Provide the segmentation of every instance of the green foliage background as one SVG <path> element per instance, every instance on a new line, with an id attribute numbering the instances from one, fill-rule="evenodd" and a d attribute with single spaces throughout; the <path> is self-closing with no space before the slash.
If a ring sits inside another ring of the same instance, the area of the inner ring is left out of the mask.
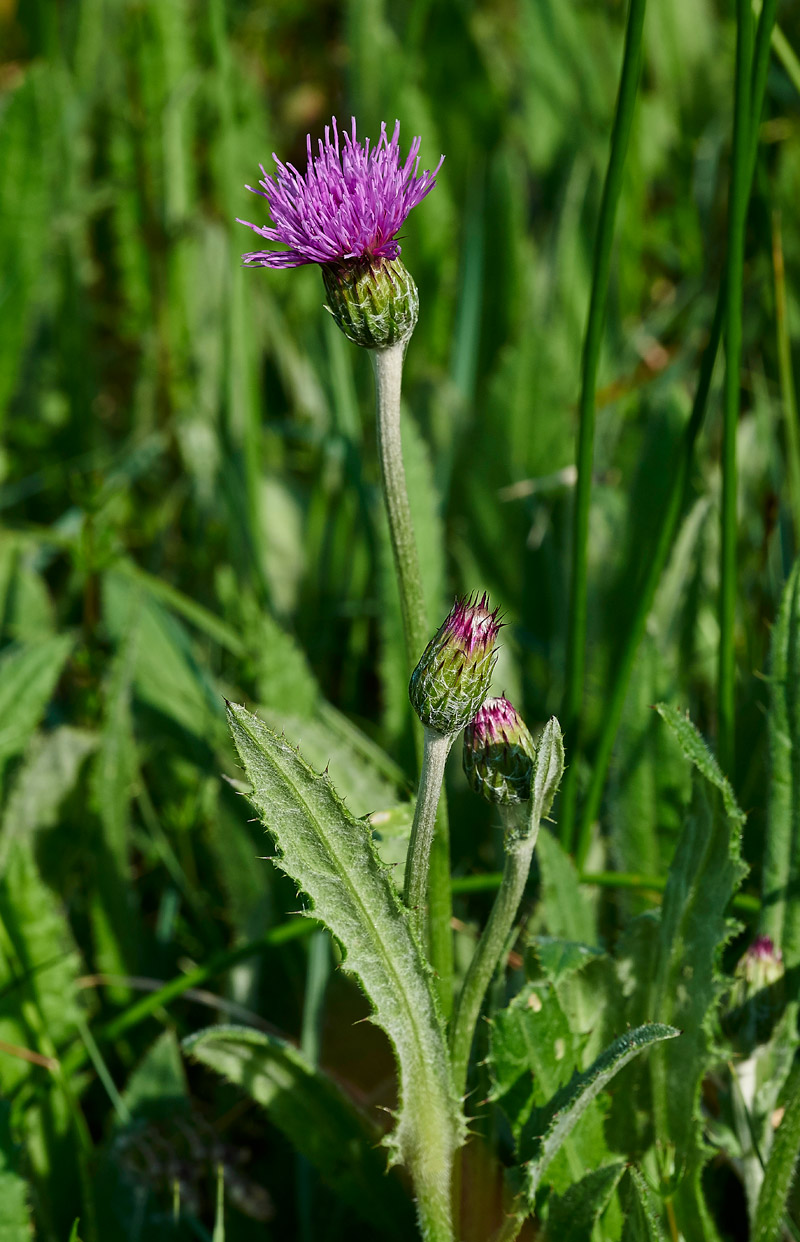
<path id="1" fill-rule="evenodd" d="M 324 767 L 355 815 L 396 810 L 410 794 L 413 760 L 402 635 L 375 465 L 370 365 L 325 315 L 317 271 L 243 271 L 239 256 L 253 241 L 235 217 L 265 222 L 260 200 L 246 192 L 275 152 L 302 164 L 306 133 L 355 114 L 362 135 L 400 117 L 404 142 L 421 133 L 424 167 L 447 155 L 436 189 L 405 225 L 402 255 L 420 287 L 421 315 L 406 364 L 405 451 L 433 627 L 454 592 L 486 588 L 507 618 L 496 680 L 534 726 L 561 708 L 576 410 L 594 234 L 621 57 L 623 5 L 552 0 L 307 0 L 71 0 L 4 0 L 0 5 L 0 509 L 0 920 L 0 1087 L 15 1125 L 0 1122 L 0 1182 L 46 1240 L 66 1239 L 79 1215 L 84 1238 L 212 1237 L 217 1165 L 226 1173 L 229 1239 L 350 1236 L 351 1208 L 314 1179 L 267 1120 L 193 1066 L 188 1085 L 174 1041 L 220 1014 L 300 1038 L 366 1107 L 392 1104 L 391 1058 L 353 986 L 333 973 L 322 1018 L 309 1019 L 308 938 L 276 930 L 298 906 L 293 886 L 262 860 L 265 839 L 239 798 L 222 697 L 248 702 Z M 601 375 L 590 547 L 590 640 L 585 722 L 589 763 L 691 399 L 722 268 L 732 111 L 734 22 L 728 5 L 704 0 L 661 0 L 647 13 L 643 74 L 618 219 Z M 800 336 L 800 65 L 800 13 L 788 2 L 777 14 L 786 46 L 771 64 L 746 249 L 740 500 L 736 796 L 745 810 L 746 910 L 756 907 L 769 788 L 765 679 L 771 626 L 799 542 L 800 497 L 791 491 L 792 354 Z M 550 934 L 613 943 L 627 917 L 659 904 L 689 780 L 675 741 L 649 707 L 661 699 L 690 712 L 704 734 L 714 737 L 720 425 L 716 382 L 678 538 L 639 653 L 588 868 L 650 878 L 649 885 L 582 888 L 592 932 L 548 926 Z M 463 878 L 497 870 L 500 845 L 489 813 L 468 793 L 455 758 L 448 776 L 455 873 Z M 211 961 L 197 994 L 133 1011 L 147 990 Z M 720 1170 L 712 1193 L 722 1237 L 745 1238 L 722 1205 L 730 1174 Z M 486 918 L 487 896 L 459 895 L 456 914 L 467 929 Z M 221 975 L 227 951 L 261 938 L 261 947 Z M 174 1185 L 181 1185 L 182 1218 L 173 1223 Z"/>

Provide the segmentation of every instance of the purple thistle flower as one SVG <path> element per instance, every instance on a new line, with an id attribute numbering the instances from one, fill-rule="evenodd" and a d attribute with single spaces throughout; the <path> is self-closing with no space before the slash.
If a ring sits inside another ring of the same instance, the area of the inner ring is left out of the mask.
<path id="1" fill-rule="evenodd" d="M 262 165 L 261 189 L 247 188 L 266 198 L 275 227 L 264 227 L 238 220 L 267 240 L 286 244 L 289 250 L 260 250 L 243 254 L 244 265 L 286 269 L 310 263 L 337 264 L 364 258 L 395 260 L 402 250 L 395 236 L 411 211 L 431 191 L 444 156 L 434 170 L 419 172 L 421 137 L 415 137 L 405 162 L 400 165 L 399 144 L 400 124 L 397 120 L 391 142 L 383 122 L 379 141 L 371 150 L 369 138 L 363 144 L 357 139 L 355 117 L 350 133 L 339 133 L 335 116 L 318 143 L 318 155 L 313 155 L 311 136 L 307 137 L 308 164 L 304 177 L 292 164 L 285 164 L 273 153 L 278 177 L 268 175 Z"/>

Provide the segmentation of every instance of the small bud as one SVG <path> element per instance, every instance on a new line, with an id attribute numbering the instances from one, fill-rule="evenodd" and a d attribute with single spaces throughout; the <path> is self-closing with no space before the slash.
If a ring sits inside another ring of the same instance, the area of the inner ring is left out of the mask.
<path id="1" fill-rule="evenodd" d="M 527 727 L 510 702 L 504 697 L 487 699 L 467 726 L 464 733 L 463 767 L 471 788 L 490 801 L 499 804 L 512 804 L 526 801 L 530 798 L 535 746 Z"/>
<path id="2" fill-rule="evenodd" d="M 322 274 L 331 312 L 339 327 L 352 342 L 366 348 L 384 348 L 409 338 L 418 319 L 419 299 L 416 284 L 400 258 L 388 259 L 366 255 L 360 258 L 322 265 Z"/>
<path id="3" fill-rule="evenodd" d="M 494 645 L 501 624 L 497 619 L 497 610 L 489 612 L 488 598 L 486 594 L 478 601 L 476 596 L 457 600 L 445 621 L 427 647 L 411 677 L 409 691 L 411 702 L 424 725 L 441 735 L 455 734 L 467 725 L 487 696 L 496 657 Z"/>
<path id="4" fill-rule="evenodd" d="M 734 971 L 734 982 L 724 1013 L 724 1026 L 731 1040 L 747 1052 L 757 1045 L 768 1041 L 775 1022 L 784 1008 L 783 984 L 784 966 L 781 952 L 768 936 L 758 936 L 741 957 Z"/>

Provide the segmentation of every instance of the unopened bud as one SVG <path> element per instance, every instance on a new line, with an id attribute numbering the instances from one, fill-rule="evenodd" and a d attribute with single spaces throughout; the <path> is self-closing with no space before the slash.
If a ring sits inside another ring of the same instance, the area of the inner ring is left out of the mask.
<path id="1" fill-rule="evenodd" d="M 496 657 L 494 646 L 500 627 L 496 610 L 490 612 L 488 598 L 485 593 L 479 601 L 473 596 L 456 601 L 447 618 L 427 647 L 411 677 L 409 691 L 411 702 L 424 725 L 441 735 L 455 734 L 467 725 L 487 696 Z"/>
<path id="2" fill-rule="evenodd" d="M 338 325 L 350 341 L 366 348 L 385 348 L 408 338 L 413 331 L 418 318 L 419 298 L 416 284 L 400 258 L 388 259 L 366 255 L 359 258 L 321 265 L 322 274 L 331 312 Z"/>
<path id="3" fill-rule="evenodd" d="M 494 803 L 507 805 L 527 801 L 530 797 L 535 748 L 531 734 L 511 703 L 504 697 L 486 699 L 464 731 L 463 767 L 472 790 Z"/>
<path id="4" fill-rule="evenodd" d="M 785 971 L 781 952 L 768 936 L 758 936 L 741 957 L 734 971 L 734 982 L 724 1014 L 724 1026 L 731 1039 L 745 1052 L 757 1045 L 768 1041 L 774 1024 L 784 1007 L 783 980 Z"/>

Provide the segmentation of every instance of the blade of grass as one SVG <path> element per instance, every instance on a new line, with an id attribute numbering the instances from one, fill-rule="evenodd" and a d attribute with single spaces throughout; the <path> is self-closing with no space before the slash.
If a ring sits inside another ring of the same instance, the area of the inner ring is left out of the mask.
<path id="1" fill-rule="evenodd" d="M 616 676 L 607 704 L 588 791 L 582 814 L 576 859 L 580 868 L 585 861 L 591 839 L 592 826 L 598 812 L 612 752 L 619 727 L 631 672 L 658 586 L 673 544 L 680 519 L 695 445 L 704 420 L 714 367 L 721 337 L 725 302 L 725 285 L 724 280 L 718 292 L 716 307 L 708 342 L 703 353 L 692 411 L 670 472 L 672 481 L 655 546 L 644 561 L 646 567 L 642 588 L 638 593 L 636 609 L 617 666 Z M 777 0 L 766 0 L 759 22 L 753 65 L 752 96 L 752 124 L 749 135 L 748 187 L 752 182 L 758 149 L 758 122 L 763 106 L 770 53 L 770 37 L 775 18 Z"/>
<path id="2" fill-rule="evenodd" d="M 577 790 L 576 784 L 580 746 L 580 717 L 584 687 L 588 592 L 588 540 L 593 460 L 596 382 L 605 318 L 614 228 L 640 73 L 642 33 L 646 0 L 630 0 L 621 75 L 607 168 L 598 221 L 589 309 L 583 352 L 577 460 L 578 472 L 574 508 L 571 577 L 571 601 L 567 642 L 565 690 L 563 715 L 568 753 L 571 757 L 562 793 L 560 813 L 562 842 L 568 850 L 573 844 Z"/>
<path id="3" fill-rule="evenodd" d="M 788 327 L 785 277 L 780 210 L 774 209 L 772 215 L 772 247 L 775 299 L 775 325 L 777 345 L 780 389 L 785 420 L 789 486 L 796 548 L 800 542 L 800 433 L 798 429 L 798 412 L 791 357 L 791 342 Z"/>
<path id="4" fill-rule="evenodd" d="M 729 185 L 725 319 L 726 361 L 724 392 L 719 616 L 720 630 L 718 675 L 718 751 L 723 772 L 732 773 L 735 756 L 735 620 L 737 581 L 737 497 L 738 493 L 737 436 L 740 408 L 740 378 L 742 347 L 742 296 L 745 232 L 750 187 L 748 175 L 748 154 L 751 108 L 750 91 L 753 50 L 753 20 L 751 0 L 737 0 L 737 34 L 732 165 Z"/>

